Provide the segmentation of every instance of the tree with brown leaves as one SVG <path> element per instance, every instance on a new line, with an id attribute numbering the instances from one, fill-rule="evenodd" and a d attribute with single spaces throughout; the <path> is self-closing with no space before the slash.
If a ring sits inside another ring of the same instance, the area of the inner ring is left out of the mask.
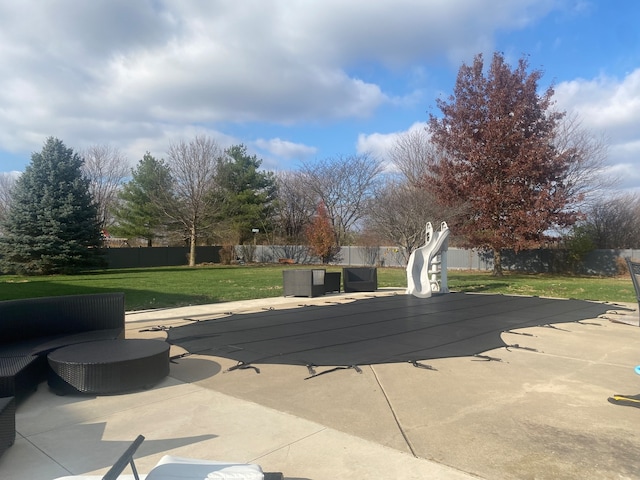
<path id="1" fill-rule="evenodd" d="M 316 215 L 304 231 L 311 254 L 320 257 L 323 263 L 327 263 L 336 255 L 338 248 L 335 239 L 335 234 L 325 206 L 322 202 L 318 206 Z"/>
<path id="2" fill-rule="evenodd" d="M 495 53 L 485 77 L 483 55 L 476 56 L 472 65 L 463 65 L 459 71 L 453 95 L 446 100 L 438 99 L 437 104 L 442 113 L 441 118 L 430 114 L 429 127 L 432 141 L 443 153 L 431 167 L 431 174 L 426 179 L 426 187 L 433 189 L 440 201 L 450 205 L 466 205 L 466 213 L 454 223 L 454 233 L 463 235 L 470 246 L 494 251 L 494 275 L 502 275 L 501 250 L 509 248 L 516 250 L 540 246 L 550 228 L 571 226 L 579 217 L 573 206 L 581 199 L 572 196 L 569 174 L 572 166 L 579 158 L 575 148 L 558 149 L 554 143 L 554 134 L 565 113 L 552 110 L 554 90 L 550 87 L 538 95 L 538 83 L 543 74 L 538 69 L 528 73 L 527 58 L 521 58 L 513 71 L 501 54 Z"/>

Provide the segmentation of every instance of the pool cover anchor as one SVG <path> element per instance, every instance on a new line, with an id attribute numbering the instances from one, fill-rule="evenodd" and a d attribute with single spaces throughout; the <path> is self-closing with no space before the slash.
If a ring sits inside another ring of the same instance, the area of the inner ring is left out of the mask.
<path id="1" fill-rule="evenodd" d="M 507 351 L 510 351 L 510 348 L 514 349 L 518 349 L 523 350 L 534 352 L 539 352 L 536 348 L 522 346 L 518 344 L 511 344 L 513 345 L 508 345 L 505 347 Z"/>
<path id="2" fill-rule="evenodd" d="M 169 326 L 169 327 L 162 325 L 157 325 L 159 326 L 154 326 L 139 330 L 139 332 L 150 332 L 163 331 L 167 331 L 173 327 Z"/>
<path id="3" fill-rule="evenodd" d="M 507 333 L 517 335 L 534 337 L 535 335 L 531 333 L 525 332 L 521 332 L 510 330 L 506 330 L 505 333 Z"/>
<path id="4" fill-rule="evenodd" d="M 414 367 L 423 369 L 436 371 L 438 370 L 434 367 L 428 364 L 426 364 L 413 360 L 408 362 L 414 366 Z"/>
<path id="5" fill-rule="evenodd" d="M 229 368 L 223 371 L 223 373 L 226 373 L 231 372 L 237 370 L 242 370 L 251 369 L 255 370 L 257 374 L 261 373 L 259 368 L 249 363 L 244 363 L 246 362 L 239 361 L 236 365 Z"/>
<path id="6" fill-rule="evenodd" d="M 498 357 L 494 357 L 486 355 L 480 354 L 476 354 L 472 356 L 475 357 L 473 358 L 478 360 L 474 360 L 471 361 L 475 361 L 479 360 L 482 361 L 487 361 L 487 362 L 491 361 L 502 362 L 502 359 Z"/>
<path id="7" fill-rule="evenodd" d="M 313 366 L 306 365 L 309 371 L 314 373 L 303 379 L 306 380 L 311 379 L 325 374 L 334 372 L 339 370 L 348 369 L 354 369 L 357 373 L 362 374 L 361 368 L 357 365 L 341 366 L 337 366 L 319 373 L 315 373 Z"/>

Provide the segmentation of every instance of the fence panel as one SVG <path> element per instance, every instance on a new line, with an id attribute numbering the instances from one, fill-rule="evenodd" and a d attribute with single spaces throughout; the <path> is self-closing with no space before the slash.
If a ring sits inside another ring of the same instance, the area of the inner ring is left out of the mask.
<path id="1" fill-rule="evenodd" d="M 133 268 L 188 265 L 188 247 L 141 247 L 139 248 L 114 248 L 104 249 L 109 268 Z M 502 255 L 503 269 L 531 273 L 555 273 L 564 271 L 567 260 L 567 252 L 560 250 L 541 249 L 516 252 L 505 250 Z M 341 248 L 336 260 L 331 264 L 349 266 L 381 266 L 405 268 L 406 258 L 402 249 L 395 247 L 370 247 L 346 246 Z M 640 249 L 624 249 L 620 250 L 597 250 L 590 252 L 582 262 L 574 268 L 576 273 L 608 276 L 617 274 L 623 258 L 628 257 L 640 260 Z M 264 263 L 277 263 L 281 259 L 290 259 L 299 264 L 320 264 L 322 259 L 311 256 L 305 246 L 282 246 L 256 245 L 253 260 Z M 491 271 L 493 267 L 493 252 L 481 252 L 471 249 L 449 248 L 447 252 L 447 264 L 449 269 Z M 197 263 L 220 263 L 220 246 L 203 246 L 196 249 Z M 240 259 L 242 250 L 239 246 L 235 248 Z"/>
<path id="2" fill-rule="evenodd" d="M 103 249 L 107 262 L 108 268 L 112 269 L 127 268 L 138 268 L 188 265 L 188 259 L 189 249 L 186 247 L 141 247 L 137 248 L 111 248 Z M 219 263 L 220 259 L 219 252 L 221 247 L 215 246 L 200 246 L 196 248 L 196 259 L 198 263 Z"/>

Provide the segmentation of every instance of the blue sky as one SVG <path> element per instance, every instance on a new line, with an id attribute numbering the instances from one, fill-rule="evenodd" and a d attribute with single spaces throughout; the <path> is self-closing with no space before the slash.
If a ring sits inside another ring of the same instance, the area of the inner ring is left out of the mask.
<path id="1" fill-rule="evenodd" d="M 640 2 L 621 0 L 214 0 L 91 0 L 52 0 L 45 2 L 0 0 L 0 172 L 23 171 L 33 151 L 39 151 L 48 135 L 58 137 L 77 151 L 100 143 L 117 147 L 133 166 L 148 151 L 161 159 L 172 142 L 207 133 L 224 147 L 243 142 L 271 170 L 294 169 L 303 161 L 367 152 L 384 160 L 397 136 L 412 128 L 421 128 L 430 113 L 438 114 L 434 99 L 451 94 L 459 66 L 481 52 L 488 60 L 494 51 L 501 51 L 512 65 L 525 53 L 532 68 L 544 70 L 541 88 L 554 83 L 558 107 L 580 117 L 584 128 L 608 139 L 609 170 L 621 178 L 618 189 L 640 189 Z"/>

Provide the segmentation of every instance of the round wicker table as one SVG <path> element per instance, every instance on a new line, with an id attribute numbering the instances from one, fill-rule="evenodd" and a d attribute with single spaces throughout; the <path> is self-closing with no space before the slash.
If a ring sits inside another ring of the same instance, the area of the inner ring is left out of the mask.
<path id="1" fill-rule="evenodd" d="M 48 384 L 55 393 L 62 394 L 70 393 L 113 394 L 151 387 L 169 374 L 169 344 L 163 341 L 144 339 L 120 339 L 88 342 L 68 346 L 51 352 L 48 356 L 49 368 Z"/>

